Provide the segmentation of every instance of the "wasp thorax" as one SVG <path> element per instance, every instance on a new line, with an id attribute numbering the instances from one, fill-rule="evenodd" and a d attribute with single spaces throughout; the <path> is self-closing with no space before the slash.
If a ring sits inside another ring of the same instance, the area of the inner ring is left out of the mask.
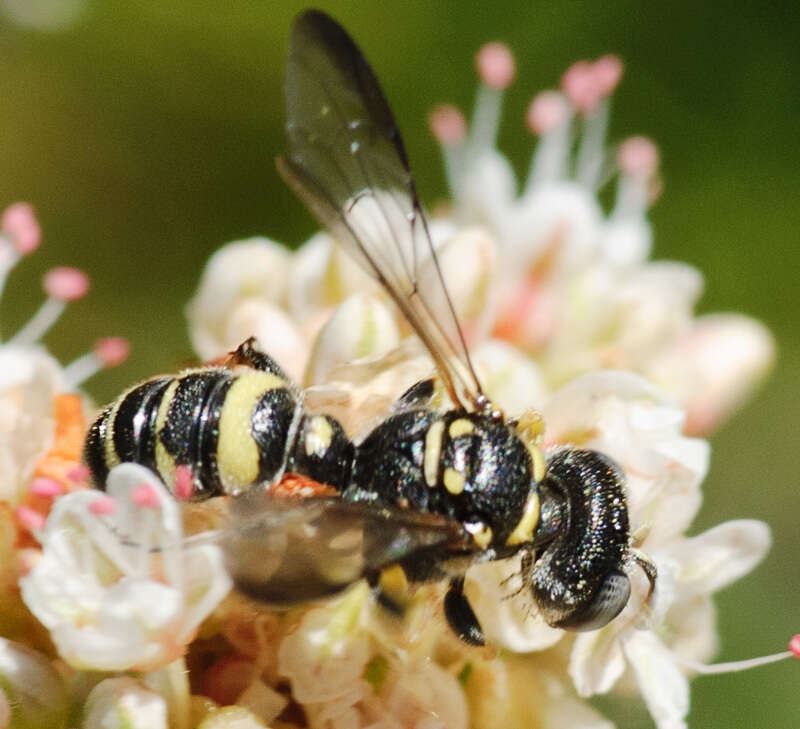
<path id="1" fill-rule="evenodd" d="M 442 414 L 427 410 L 413 410 L 392 416 L 374 430 L 358 447 L 356 471 L 345 497 L 443 514 L 469 526 L 476 542 L 482 549 L 493 544 L 504 545 L 525 513 L 532 484 L 532 458 L 529 449 L 507 424 L 493 417 L 455 411 Z"/>

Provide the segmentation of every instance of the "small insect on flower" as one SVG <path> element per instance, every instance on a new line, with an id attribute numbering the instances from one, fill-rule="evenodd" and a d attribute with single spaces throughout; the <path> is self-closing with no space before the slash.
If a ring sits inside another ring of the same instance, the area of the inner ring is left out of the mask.
<path id="1" fill-rule="evenodd" d="M 284 178 L 317 217 L 389 295 L 432 357 L 450 409 L 435 408 L 440 394 L 434 379 L 418 382 L 399 399 L 390 415 L 359 442 L 353 442 L 335 417 L 308 411 L 302 395 L 272 359 L 248 339 L 222 365 L 152 379 L 125 392 L 101 414 L 90 430 L 84 455 L 101 487 L 110 468 L 122 461 L 135 461 L 156 470 L 177 496 L 198 500 L 217 495 L 236 495 L 233 524 L 225 538 L 233 578 L 244 592 L 270 603 L 286 604 L 330 595 L 365 577 L 379 587 L 383 568 L 400 565 L 410 582 L 450 580 L 443 611 L 454 632 L 468 644 L 484 644 L 484 633 L 463 591 L 465 570 L 472 565 L 521 555 L 521 580 L 549 625 L 574 630 L 592 630 L 606 625 L 626 606 L 630 593 L 629 568 L 638 563 L 654 588 L 655 567 L 632 547 L 622 470 L 607 456 L 594 450 L 562 449 L 546 461 L 539 446 L 543 431 L 542 417 L 532 409 L 512 421 L 487 398 L 476 374 L 431 239 L 401 136 L 377 79 L 351 37 L 325 13 L 308 10 L 295 21 L 286 77 L 288 151 L 277 163 Z M 277 482 L 286 473 L 295 473 L 333 487 L 337 494 L 282 500 L 264 486 Z"/>

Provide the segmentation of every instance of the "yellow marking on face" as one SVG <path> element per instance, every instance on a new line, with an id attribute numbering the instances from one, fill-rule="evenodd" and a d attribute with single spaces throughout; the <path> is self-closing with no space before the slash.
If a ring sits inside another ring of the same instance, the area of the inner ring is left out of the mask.
<path id="1" fill-rule="evenodd" d="M 430 488 L 436 487 L 444 426 L 444 421 L 438 420 L 431 425 L 426 434 L 423 461 L 423 470 L 425 481 Z"/>
<path id="2" fill-rule="evenodd" d="M 450 437 L 454 439 L 473 432 L 475 427 L 473 422 L 464 418 L 460 418 L 453 421 L 450 425 L 448 430 Z"/>
<path id="3" fill-rule="evenodd" d="M 168 452 L 162 443 L 158 435 L 155 440 L 155 457 L 157 470 L 164 480 L 167 486 L 171 489 L 174 482 L 174 478 L 176 465 L 174 459 Z M 156 418 L 155 429 L 156 434 L 160 433 L 166 422 L 170 405 L 171 404 L 179 384 L 179 378 L 175 378 L 170 382 L 161 399 L 159 405 Z"/>
<path id="4" fill-rule="evenodd" d="M 285 387 L 285 382 L 279 377 L 271 373 L 256 371 L 251 371 L 239 376 L 231 385 L 226 395 L 220 414 L 217 453 L 217 463 L 220 480 L 225 493 L 235 493 L 254 482 L 259 474 L 259 448 L 252 436 L 251 421 L 254 408 L 262 396 L 270 390 Z"/>
<path id="5" fill-rule="evenodd" d="M 455 495 L 462 493 L 465 486 L 465 475 L 451 467 L 445 469 L 443 476 L 443 483 L 448 492 Z"/>
<path id="6" fill-rule="evenodd" d="M 333 429 L 329 421 L 323 416 L 318 415 L 312 418 L 306 431 L 304 441 L 305 452 L 307 456 L 316 455 L 321 458 L 331 445 L 333 434 Z"/>
<path id="7" fill-rule="evenodd" d="M 507 546 L 512 546 L 532 541 L 533 537 L 533 533 L 538 523 L 540 516 L 540 500 L 537 491 L 533 490 L 530 494 L 525 505 L 522 516 L 514 529 L 505 542 Z"/>
<path id="8" fill-rule="evenodd" d="M 473 540 L 478 547 L 485 550 L 490 544 L 494 535 L 491 527 L 482 523 L 478 524 L 467 524 L 466 527 L 467 531 L 472 535 Z"/>

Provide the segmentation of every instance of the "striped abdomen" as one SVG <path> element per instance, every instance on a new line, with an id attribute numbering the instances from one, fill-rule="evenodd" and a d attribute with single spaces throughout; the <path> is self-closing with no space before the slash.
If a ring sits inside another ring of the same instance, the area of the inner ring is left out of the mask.
<path id="1" fill-rule="evenodd" d="M 177 467 L 187 466 L 192 478 L 193 498 L 200 499 L 224 493 L 234 493 L 258 481 L 268 481 L 284 466 L 290 427 L 296 411 L 296 400 L 286 380 L 271 372 L 254 370 L 236 373 L 224 368 L 204 368 L 173 376 L 154 378 L 130 389 L 101 414 L 90 429 L 85 446 L 84 457 L 98 486 L 103 487 L 110 467 L 122 462 L 136 462 L 155 470 L 173 491 Z"/>

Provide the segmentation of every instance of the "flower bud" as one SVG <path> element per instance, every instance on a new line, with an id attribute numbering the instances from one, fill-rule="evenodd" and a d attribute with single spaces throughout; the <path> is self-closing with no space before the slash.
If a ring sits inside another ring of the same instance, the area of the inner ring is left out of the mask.
<path id="1" fill-rule="evenodd" d="M 380 356 L 398 345 L 400 338 L 393 311 L 389 310 L 381 301 L 368 294 L 360 293 L 351 296 L 342 303 L 321 330 L 314 344 L 305 375 L 305 385 L 324 384 L 337 366 L 356 360 Z"/>
<path id="2" fill-rule="evenodd" d="M 272 303 L 282 302 L 285 298 L 291 252 L 267 238 L 256 237 L 227 244 L 216 252 L 208 261 L 195 296 L 188 304 L 186 311 L 190 326 L 190 333 L 194 347 L 203 359 L 212 359 L 228 349 L 230 344 L 225 340 L 227 322 L 232 310 L 244 299 L 254 299 Z"/>
<path id="3" fill-rule="evenodd" d="M 83 725 L 84 729 L 168 729 L 166 702 L 156 693 L 146 688 L 141 682 L 129 677 L 104 679 L 90 693 L 86 702 L 86 715 Z"/>
<path id="4" fill-rule="evenodd" d="M 45 727 L 59 728 L 64 726 L 66 720 L 67 696 L 63 680 L 59 674 L 44 656 L 21 644 L 0 638 L 0 712 L 0 726 Z M 12 724 L 2 724 L 2 717 L 5 712 Z"/>

